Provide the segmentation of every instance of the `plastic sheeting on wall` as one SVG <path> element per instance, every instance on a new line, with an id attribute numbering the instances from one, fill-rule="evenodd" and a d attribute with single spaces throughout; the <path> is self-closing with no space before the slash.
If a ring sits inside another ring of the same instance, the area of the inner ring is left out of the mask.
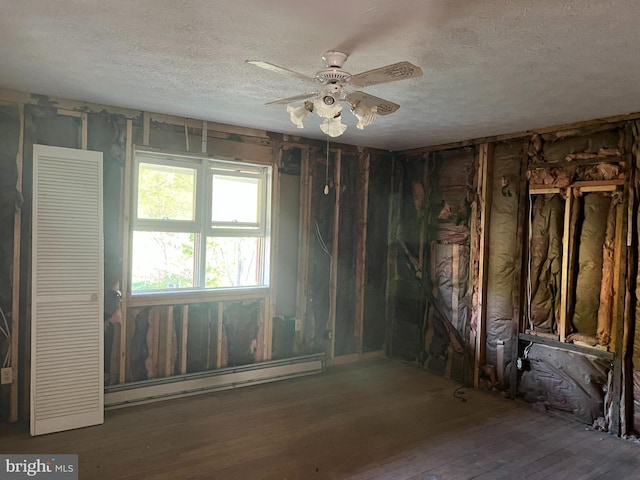
<path id="1" fill-rule="evenodd" d="M 531 369 L 523 372 L 519 389 L 525 400 L 532 403 L 537 404 L 547 410 L 570 415 L 587 424 L 592 424 L 598 417 L 604 417 L 604 403 L 610 365 L 608 360 L 597 357 L 537 344 L 533 344 L 528 351 L 528 358 Z"/>

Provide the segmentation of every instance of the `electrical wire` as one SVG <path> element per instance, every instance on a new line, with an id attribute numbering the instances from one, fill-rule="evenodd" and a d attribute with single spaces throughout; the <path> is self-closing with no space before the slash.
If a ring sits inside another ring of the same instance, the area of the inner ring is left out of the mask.
<path id="1" fill-rule="evenodd" d="M 327 135 L 326 138 L 327 141 L 326 146 L 326 155 L 325 174 L 325 181 L 324 194 L 327 195 L 329 194 L 329 135 Z"/>
<path id="2" fill-rule="evenodd" d="M 332 255 L 323 239 L 319 226 L 317 219 L 315 221 L 315 226 L 316 238 L 317 238 L 321 248 L 331 259 Z"/>
<path id="3" fill-rule="evenodd" d="M 8 346 L 6 354 L 1 364 L 2 368 L 9 366 L 9 361 L 11 354 L 11 334 L 6 317 L 1 307 L 0 309 L 0 315 L 2 318 L 4 324 L 4 328 L 0 323 L 0 332 L 5 336 L 8 341 Z"/>
<path id="4" fill-rule="evenodd" d="M 1 333 L 8 339 L 12 338 L 11 337 L 10 332 L 6 318 L 3 310 L 0 307 L 0 314 L 3 320 L 4 324 L 4 329 L 2 325 L 1 323 L 0 325 L 0 333 Z"/>
<path id="5" fill-rule="evenodd" d="M 467 401 L 466 397 L 461 396 L 465 394 L 465 391 L 461 390 L 465 387 L 461 386 L 460 386 L 456 388 L 453 393 L 453 397 L 460 400 L 464 403 L 468 402 Z"/>
<path id="6" fill-rule="evenodd" d="M 533 331 L 533 324 L 531 316 L 532 291 L 531 288 L 531 276 L 532 256 L 531 252 L 532 230 L 533 202 L 531 193 L 529 193 L 529 210 L 528 221 L 529 225 L 528 232 L 528 257 L 527 280 L 527 286 L 526 290 L 527 296 L 527 319 L 529 324 L 529 328 Z"/>

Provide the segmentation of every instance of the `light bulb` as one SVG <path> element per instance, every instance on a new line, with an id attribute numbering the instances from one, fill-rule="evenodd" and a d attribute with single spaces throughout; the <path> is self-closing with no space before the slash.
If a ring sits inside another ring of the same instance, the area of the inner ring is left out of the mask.
<path id="1" fill-rule="evenodd" d="M 333 95 L 328 94 L 323 96 L 319 97 L 314 100 L 314 105 L 316 113 L 321 117 L 327 119 L 331 119 L 337 116 L 341 113 L 342 109 L 342 105 L 340 103 Z"/>
<path id="2" fill-rule="evenodd" d="M 341 121 L 340 115 L 333 118 L 324 120 L 320 125 L 320 129 L 326 134 L 331 137 L 337 137 L 343 134 L 347 130 L 347 125 L 343 124 Z"/>
<path id="3" fill-rule="evenodd" d="M 296 107 L 292 106 L 291 105 L 287 106 L 287 111 L 290 115 L 290 118 L 293 124 L 295 124 L 300 129 L 304 128 L 302 120 L 313 111 L 314 106 L 312 102 L 307 101 L 302 104 Z"/>
<path id="4" fill-rule="evenodd" d="M 377 112 L 377 106 L 372 106 L 370 107 L 365 105 L 361 102 L 358 102 L 351 110 L 354 115 L 359 120 L 356 126 L 357 128 L 362 130 L 366 126 L 373 124 L 375 120 Z"/>

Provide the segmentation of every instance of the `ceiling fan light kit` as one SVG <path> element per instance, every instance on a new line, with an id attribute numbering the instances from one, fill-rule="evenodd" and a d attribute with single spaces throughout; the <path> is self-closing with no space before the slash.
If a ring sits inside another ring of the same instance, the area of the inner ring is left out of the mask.
<path id="1" fill-rule="evenodd" d="M 324 120 L 319 128 L 330 137 L 340 136 L 346 131 L 347 125 L 342 122 L 342 102 L 347 103 L 351 112 L 358 120 L 356 127 L 361 130 L 374 123 L 376 115 L 387 115 L 394 112 L 399 108 L 398 104 L 373 96 L 361 91 L 353 91 L 354 86 L 359 88 L 406 79 L 420 77 L 423 73 L 420 68 L 408 62 L 401 62 L 354 75 L 341 69 L 349 54 L 339 51 L 328 51 L 322 57 L 327 67 L 319 71 L 312 77 L 266 62 L 246 60 L 248 63 L 270 71 L 293 77 L 316 85 L 319 90 L 270 102 L 266 105 L 286 105 L 292 123 L 298 128 L 304 128 L 303 121 L 312 111 Z M 295 106 L 291 104 L 302 100 L 305 102 Z"/>

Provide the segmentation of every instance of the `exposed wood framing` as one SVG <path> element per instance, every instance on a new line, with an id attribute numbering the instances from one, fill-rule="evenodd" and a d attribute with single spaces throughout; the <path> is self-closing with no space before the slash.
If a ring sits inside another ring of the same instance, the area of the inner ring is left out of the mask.
<path id="1" fill-rule="evenodd" d="M 207 340 L 206 363 L 206 369 L 208 370 L 217 366 L 217 357 L 216 344 L 214 344 L 213 340 L 215 337 L 215 332 L 217 321 L 214 325 L 213 318 L 214 312 L 212 312 L 211 305 L 207 305 Z"/>
<path id="2" fill-rule="evenodd" d="M 614 290 L 613 311 L 613 323 L 611 343 L 614 347 L 615 354 L 613 369 L 613 398 L 610 431 L 619 436 L 623 433 L 623 420 L 621 416 L 621 403 L 624 403 L 623 376 L 624 358 L 626 354 L 623 348 L 624 332 L 625 327 L 624 316 L 626 270 L 627 252 L 626 246 L 627 228 L 625 217 L 630 194 L 629 174 L 627 176 L 627 183 L 624 188 L 623 202 L 617 206 L 616 215 L 616 228 L 614 248 L 614 275 L 613 286 Z M 631 165 L 630 160 L 626 165 Z M 631 149 L 627 148 L 627 153 Z"/>
<path id="3" fill-rule="evenodd" d="M 245 300 L 261 298 L 268 294 L 269 288 L 257 288 L 252 290 L 242 291 L 240 290 L 236 291 L 231 290 L 223 291 L 199 291 L 159 294 L 141 294 L 131 295 L 129 292 L 128 307 L 141 307 L 192 304 L 205 302 L 218 301 Z"/>
<path id="4" fill-rule="evenodd" d="M 202 123 L 202 135 L 201 146 L 201 150 L 202 154 L 207 152 L 207 146 L 208 124 L 205 120 Z"/>
<path id="5" fill-rule="evenodd" d="M 190 151 L 189 133 L 188 128 L 188 118 L 185 117 L 183 120 L 184 120 L 184 125 L 185 145 L 185 151 L 188 152 Z"/>
<path id="6" fill-rule="evenodd" d="M 356 246 L 356 277 L 355 306 L 354 335 L 356 347 L 356 353 L 361 354 L 363 350 L 364 320 L 364 308 L 366 276 L 366 256 L 367 234 L 368 202 L 369 179 L 370 167 L 370 154 L 362 151 L 359 155 L 358 160 L 363 182 L 362 193 L 358 201 L 362 207 L 359 211 L 360 218 L 358 220 L 359 231 Z"/>
<path id="7" fill-rule="evenodd" d="M 489 236 L 490 219 L 492 195 L 492 171 L 494 145 L 486 143 L 481 145 L 479 151 L 480 187 L 477 199 L 480 205 L 480 224 L 477 234 L 480 238 L 478 250 L 478 266 L 477 319 L 475 345 L 474 386 L 479 387 L 480 372 L 484 364 L 486 356 L 486 311 L 487 295 L 486 280 L 488 272 Z"/>
<path id="8" fill-rule="evenodd" d="M 622 344 L 622 377 L 623 385 L 621 413 L 621 433 L 624 437 L 633 431 L 634 403 L 633 361 L 634 349 L 634 337 L 636 325 L 635 308 L 638 300 L 634 296 L 637 286 L 638 264 L 637 212 L 638 208 L 637 146 L 637 139 L 634 125 L 627 124 L 625 133 L 628 175 L 629 180 L 627 210 L 627 230 L 626 247 L 627 251 L 624 313 L 623 314 L 624 322 Z"/>
<path id="9" fill-rule="evenodd" d="M 364 360 L 376 359 L 385 357 L 385 354 L 383 350 L 380 350 L 363 353 L 359 353 L 343 355 L 336 357 L 333 362 L 334 366 L 346 364 Z"/>
<path id="10" fill-rule="evenodd" d="M 262 356 L 258 357 L 258 361 L 266 361 L 271 360 L 273 348 L 273 320 L 275 309 L 275 301 L 271 302 L 270 299 L 265 298 L 261 303 L 260 301 L 258 313 L 259 317 L 264 319 L 264 327 L 263 331 L 264 337 L 264 350 Z"/>
<path id="11" fill-rule="evenodd" d="M 182 321 L 181 326 L 181 337 L 180 360 L 180 374 L 184 375 L 187 373 L 187 369 L 188 337 L 188 324 L 189 320 L 188 316 L 189 312 L 189 306 L 184 304 L 181 308 L 181 317 Z"/>
<path id="12" fill-rule="evenodd" d="M 470 234 L 469 256 L 468 293 L 468 304 L 471 305 L 469 319 L 469 355 L 473 362 L 468 362 L 468 367 L 465 372 L 465 385 L 473 384 L 476 369 L 474 364 L 475 360 L 475 353 L 477 336 L 472 324 L 477 311 L 477 305 L 474 292 L 477 286 L 478 275 L 477 264 L 479 245 L 479 239 L 478 230 L 480 221 L 479 214 L 479 192 L 482 182 L 482 170 L 479 164 L 479 154 L 477 151 L 474 156 L 474 177 L 473 181 L 474 199 L 471 203 L 470 210 Z M 429 324 L 431 324 L 431 319 L 429 319 Z"/>
<path id="13" fill-rule="evenodd" d="M 67 99 L 51 96 L 38 95 L 9 89 L 0 88 L 0 99 L 15 103 L 21 103 L 27 105 L 42 105 L 43 98 L 46 104 L 57 107 L 63 110 L 76 111 L 92 113 L 99 113 L 105 111 L 112 114 L 124 116 L 126 118 L 136 118 L 142 113 L 138 110 L 109 106 L 105 105 Z"/>
<path id="14" fill-rule="evenodd" d="M 86 112 L 83 112 L 81 116 L 81 149 L 86 150 L 87 150 L 88 146 L 88 116 Z"/>
<path id="15" fill-rule="evenodd" d="M 569 226 L 568 258 L 568 268 L 565 273 L 566 279 L 576 279 L 578 264 L 577 259 L 579 238 L 580 232 L 578 227 L 581 214 L 580 208 L 572 207 L 570 214 Z M 575 308 L 575 301 L 576 293 L 575 288 L 569 288 L 566 294 L 566 306 L 567 304 L 566 315 L 565 334 L 568 335 L 573 328 L 572 321 Z"/>
<path id="16" fill-rule="evenodd" d="M 266 131 L 245 127 L 229 125 L 211 122 L 206 122 L 209 133 L 218 132 L 223 132 L 228 134 L 263 138 L 267 142 L 269 138 Z M 149 113 L 150 120 L 155 122 L 164 123 L 171 125 L 182 126 L 186 124 L 188 128 L 199 129 L 203 127 L 202 122 L 194 119 L 185 119 L 184 117 L 155 113 Z"/>
<path id="17" fill-rule="evenodd" d="M 295 336 L 294 353 L 305 353 L 305 331 L 307 320 L 307 307 L 309 264 L 309 244 L 311 228 L 311 192 L 312 179 L 309 166 L 309 147 L 302 148 L 300 183 L 300 202 L 297 275 Z"/>
<path id="18" fill-rule="evenodd" d="M 165 377 L 172 376 L 174 372 L 174 364 L 175 359 L 174 355 L 175 347 L 175 333 L 174 310 L 173 306 L 166 307 L 166 316 L 164 334 L 165 332 L 164 348 L 163 376 Z"/>
<path id="19" fill-rule="evenodd" d="M 528 242 L 524 242 L 527 208 L 527 185 L 526 174 L 528 167 L 528 152 L 529 142 L 527 141 L 522 143 L 522 154 L 520 162 L 520 177 L 518 195 L 518 206 L 516 240 L 516 247 L 514 257 L 516 259 L 514 271 L 514 285 L 512 293 L 513 314 L 512 317 L 512 346 L 511 365 L 516 365 L 517 358 L 519 354 L 518 336 L 522 328 L 522 320 L 526 295 L 524 287 L 526 283 L 523 279 L 523 272 L 527 271 L 524 264 L 524 259 L 528 257 Z M 509 380 L 509 394 L 512 399 L 516 399 L 517 389 L 518 372 L 516 368 L 511 368 Z"/>
<path id="20" fill-rule="evenodd" d="M 562 247 L 562 257 L 561 272 L 568 272 L 569 267 L 571 228 L 572 223 L 571 219 L 574 206 L 573 190 L 570 186 L 566 191 L 566 198 L 564 216 Z M 561 276 L 560 294 L 561 300 L 560 313 L 558 327 L 559 338 L 561 342 L 565 342 L 569 327 L 567 317 L 568 310 L 569 276 L 565 274 Z"/>
<path id="21" fill-rule="evenodd" d="M 122 250 L 122 268 L 121 289 L 123 293 L 121 306 L 122 312 L 122 322 L 120 330 L 120 341 L 119 384 L 125 383 L 126 379 L 127 351 L 127 321 L 128 317 L 127 312 L 129 296 L 130 262 L 129 255 L 132 238 L 131 225 L 131 216 L 132 212 L 131 199 L 131 183 L 133 172 L 133 123 L 131 119 L 127 119 L 126 128 L 125 163 L 122 176 L 122 187 L 121 198 L 123 227 Z"/>
<path id="22" fill-rule="evenodd" d="M 385 345 L 384 349 L 387 356 L 393 357 L 393 335 L 395 328 L 396 315 L 394 306 L 396 293 L 397 271 L 397 266 L 399 250 L 398 234 L 400 215 L 400 210 L 402 190 L 402 176 L 397 174 L 397 160 L 395 154 L 392 158 L 391 175 L 389 181 L 391 186 L 390 190 L 391 194 L 388 211 L 387 252 L 386 260 L 387 274 L 385 290 L 385 298 L 387 299 L 385 309 Z"/>
<path id="23" fill-rule="evenodd" d="M 273 145 L 272 158 L 273 168 L 272 203 L 271 207 L 272 211 L 270 255 L 271 260 L 269 288 L 269 295 L 261 305 L 260 312 L 262 314 L 263 334 L 263 353 L 261 360 L 265 361 L 271 359 L 272 355 L 273 327 L 273 318 L 276 313 L 276 307 L 278 288 L 278 263 L 277 261 L 279 250 L 280 202 L 280 189 L 281 175 L 280 168 L 282 164 L 283 148 L 281 143 L 276 141 Z"/>
<path id="24" fill-rule="evenodd" d="M 151 114 L 148 112 L 143 112 L 143 145 L 145 146 L 149 146 L 150 144 L 150 124 Z"/>
<path id="25" fill-rule="evenodd" d="M 18 420 L 18 377 L 19 367 L 18 363 L 19 355 L 19 326 L 20 304 L 20 269 L 21 247 L 22 207 L 15 209 L 14 216 L 13 255 L 12 272 L 12 300 L 11 323 L 11 363 L 13 380 L 10 387 L 10 396 L 9 421 L 13 423 Z M 18 148 L 16 158 L 17 177 L 16 186 L 17 191 L 22 195 L 23 173 L 24 130 L 25 126 L 24 103 L 17 104 L 20 124 L 19 131 Z"/>
<path id="26" fill-rule="evenodd" d="M 327 353 L 329 365 L 333 365 L 333 361 L 335 354 L 335 334 L 337 299 L 338 256 L 340 206 L 341 180 L 341 150 L 335 150 L 334 177 L 334 185 L 335 197 L 333 233 L 332 242 L 329 299 L 330 299 L 328 328 L 331 338 L 329 339 Z"/>
<path id="27" fill-rule="evenodd" d="M 630 114 L 620 115 L 585 121 L 542 128 L 491 136 L 477 138 L 468 140 L 435 145 L 407 150 L 402 153 L 406 155 L 411 155 L 418 154 L 430 151 L 437 151 L 462 148 L 467 146 L 480 145 L 487 143 L 497 143 L 528 137 L 535 133 L 543 135 L 547 134 L 551 134 L 558 138 L 590 134 L 596 127 L 596 131 L 600 131 L 600 126 L 607 124 L 609 125 L 601 130 L 609 130 L 622 123 L 640 118 L 640 113 L 632 113 Z"/>
<path id="28" fill-rule="evenodd" d="M 57 114 L 63 116 L 69 116 L 79 118 L 81 122 L 80 137 L 80 141 L 81 149 L 86 150 L 88 147 L 88 115 L 86 111 L 73 110 L 62 108 L 58 108 L 56 111 Z"/>
<path id="29" fill-rule="evenodd" d="M 452 320 L 451 322 L 456 329 L 458 328 L 459 316 L 459 291 L 460 249 L 460 245 L 455 242 L 452 246 L 452 285 L 451 306 Z"/>
<path id="30" fill-rule="evenodd" d="M 224 330 L 223 326 L 224 316 L 224 302 L 218 302 L 217 309 L 217 338 L 216 361 L 216 369 L 220 369 L 226 366 L 226 362 L 223 357 L 223 342 Z"/>
<path id="31" fill-rule="evenodd" d="M 160 311 L 158 307 L 150 309 L 148 318 L 149 326 L 147 334 L 147 339 L 148 355 L 145 361 L 145 365 L 147 373 L 147 378 L 152 379 L 158 377 L 158 367 L 159 353 L 158 349 L 159 341 Z"/>

